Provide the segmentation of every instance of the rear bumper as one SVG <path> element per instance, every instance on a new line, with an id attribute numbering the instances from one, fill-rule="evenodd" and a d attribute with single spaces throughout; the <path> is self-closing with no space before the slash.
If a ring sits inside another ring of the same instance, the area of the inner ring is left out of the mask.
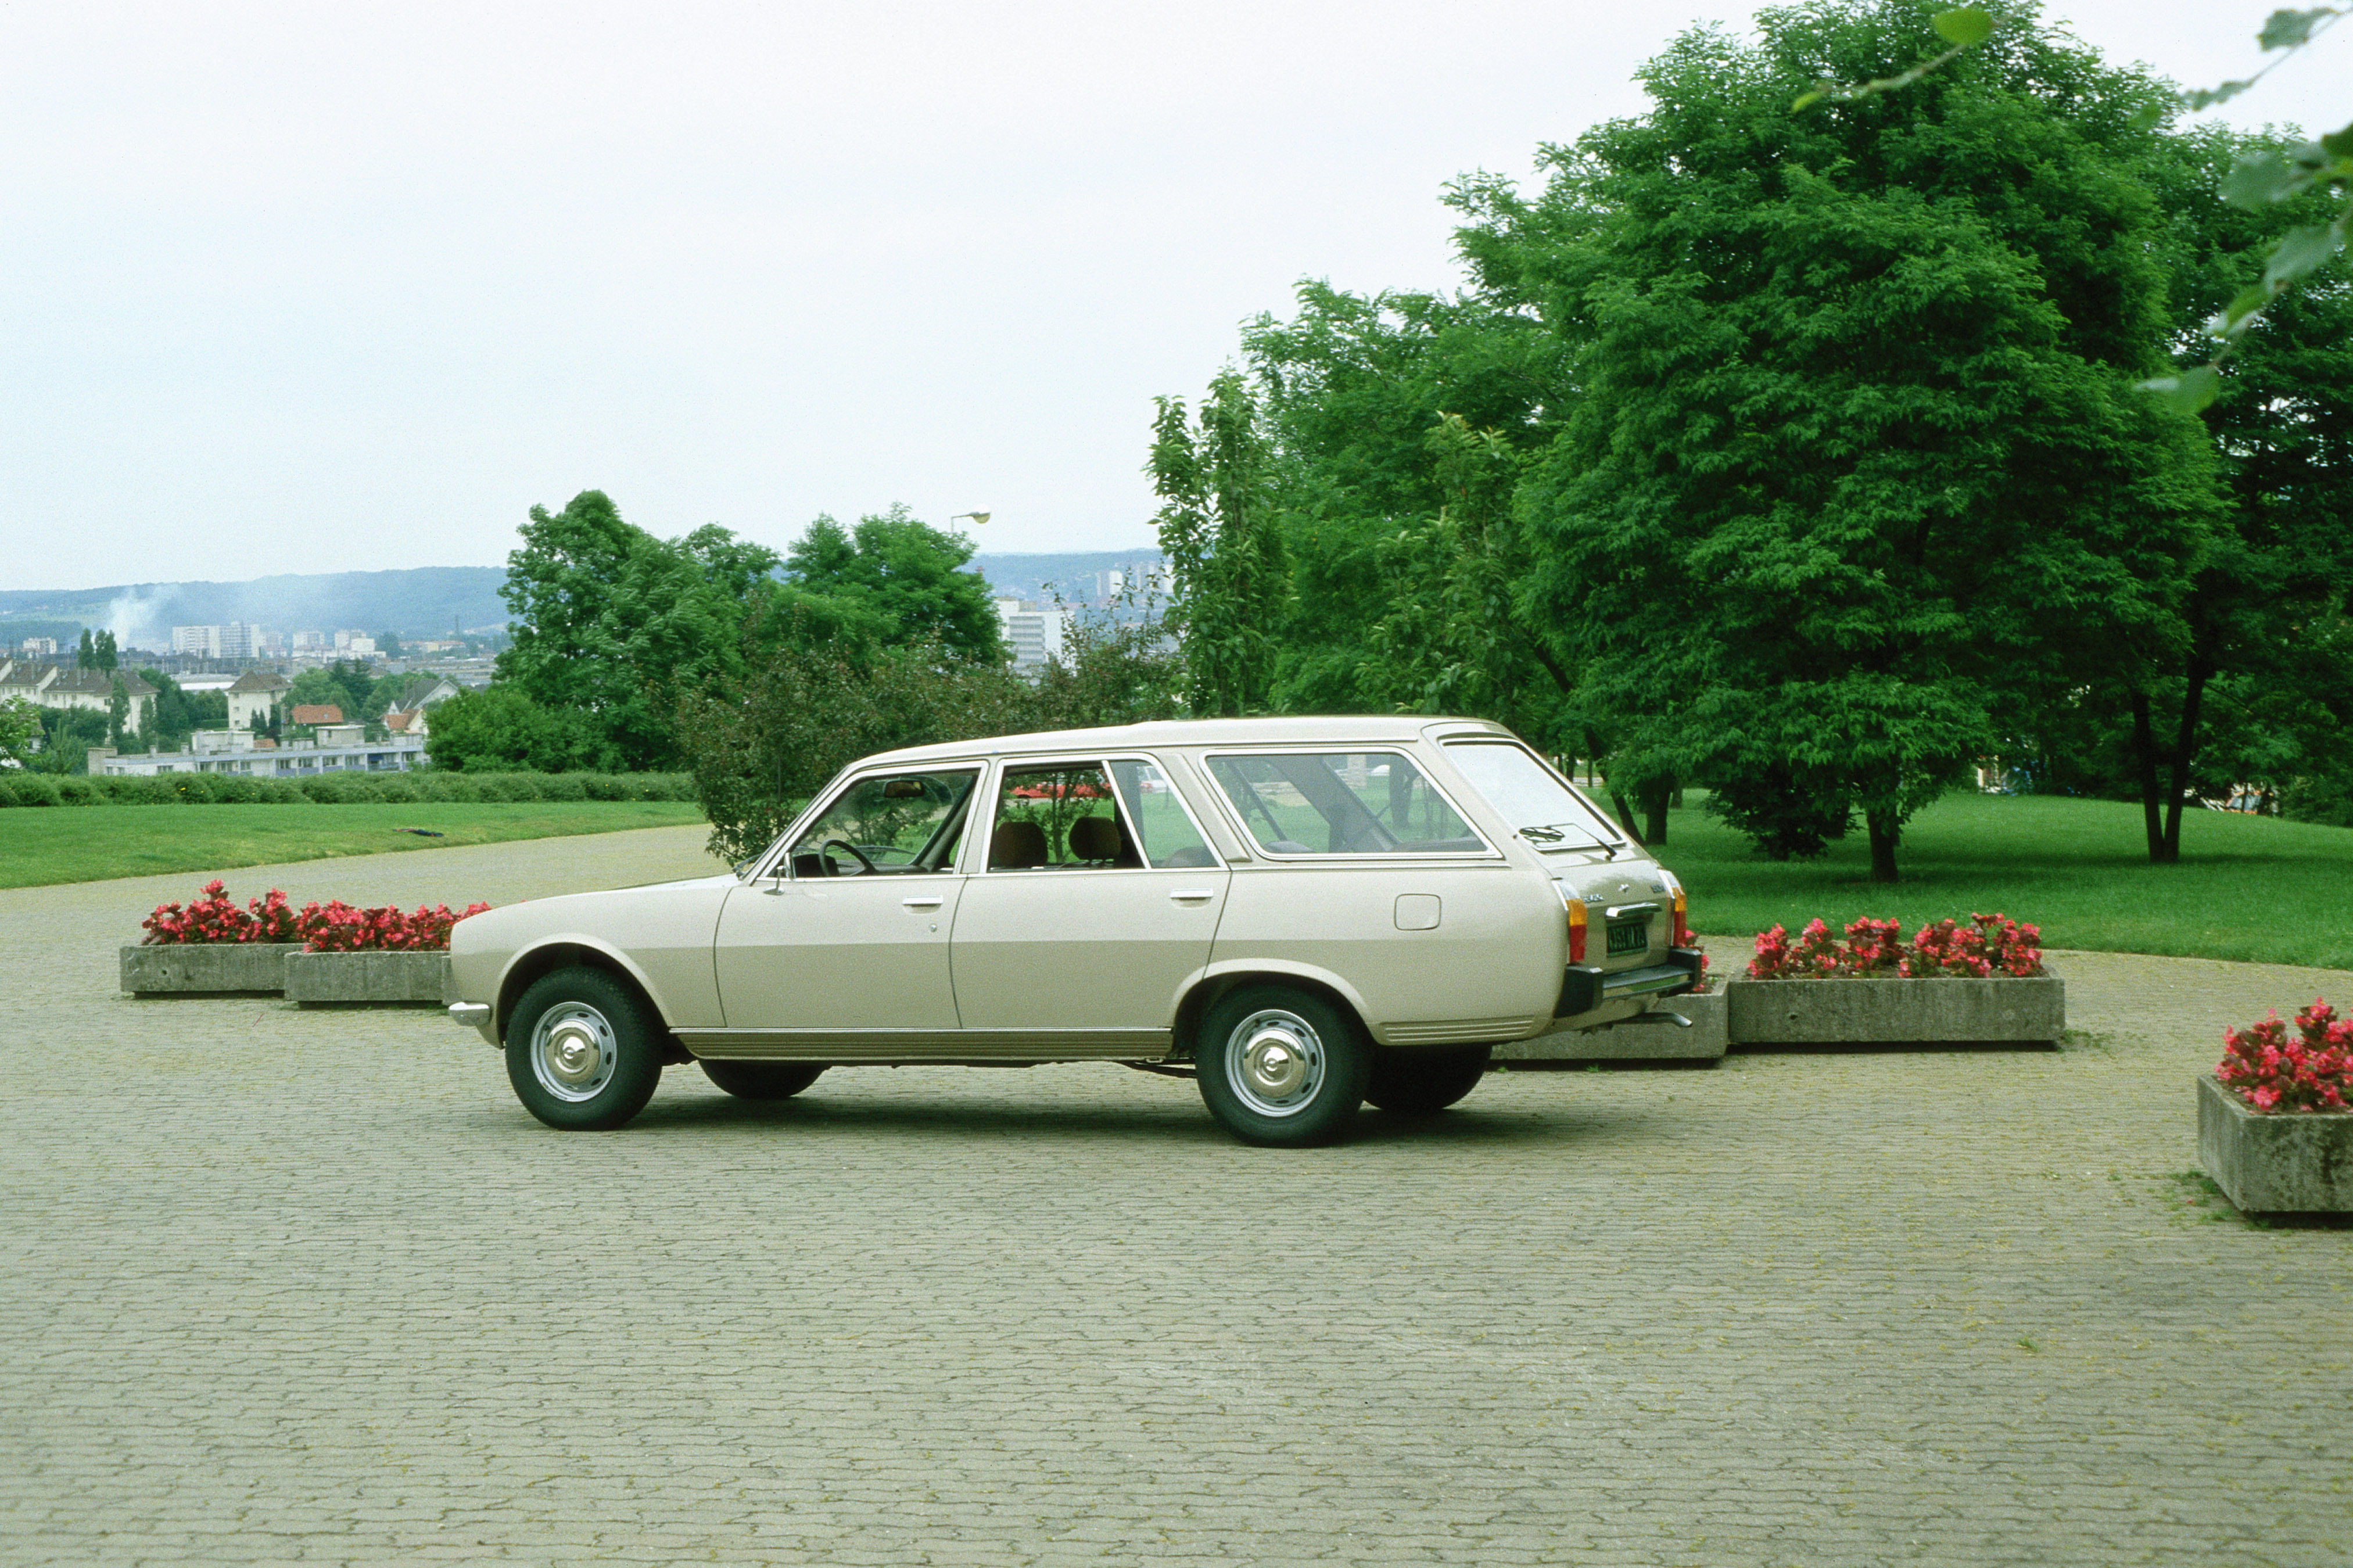
<path id="1" fill-rule="evenodd" d="M 1609 972 L 1592 965 L 1573 965 L 1567 969 L 1554 1015 L 1558 1019 L 1587 1014 L 1612 1002 L 1683 994 L 1698 989 L 1700 952 L 1695 949 L 1671 949 L 1667 964 Z"/>

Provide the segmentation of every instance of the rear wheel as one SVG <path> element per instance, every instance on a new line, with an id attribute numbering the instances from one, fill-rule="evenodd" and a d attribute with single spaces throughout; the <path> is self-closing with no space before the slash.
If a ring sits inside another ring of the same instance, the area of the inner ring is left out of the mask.
<path id="1" fill-rule="evenodd" d="M 1476 1087 L 1488 1066 L 1493 1047 L 1482 1045 L 1426 1049 L 1381 1049 L 1374 1053 L 1366 1099 L 1383 1110 L 1404 1115 L 1432 1114 L 1456 1103 Z"/>
<path id="2" fill-rule="evenodd" d="M 711 1082 L 733 1097 L 757 1101 L 772 1101 L 788 1099 L 807 1089 L 827 1069 L 825 1064 L 714 1060 L 702 1060 L 698 1063 Z"/>
<path id="3" fill-rule="evenodd" d="M 1261 1145 L 1302 1146 L 1328 1142 L 1342 1132 L 1364 1099 L 1370 1049 L 1354 1016 L 1311 993 L 1284 986 L 1261 985 L 1240 988 L 1213 1005 L 1203 1021 L 1196 1047 L 1197 1082 L 1211 1115 L 1243 1142 Z"/>
<path id="4" fill-rule="evenodd" d="M 631 990 L 603 971 L 580 967 L 557 971 L 541 978 L 522 994 L 509 1020 L 506 1054 L 510 1081 L 520 1101 L 538 1121 L 562 1130 L 611 1130 L 625 1125 L 641 1110 L 658 1086 L 662 1066 L 659 1021 Z"/>

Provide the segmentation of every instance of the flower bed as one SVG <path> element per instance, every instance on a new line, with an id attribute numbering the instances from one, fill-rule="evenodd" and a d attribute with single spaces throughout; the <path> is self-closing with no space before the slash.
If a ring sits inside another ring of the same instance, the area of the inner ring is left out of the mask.
<path id="1" fill-rule="evenodd" d="M 2233 1205 L 2245 1213 L 2353 1213 L 2353 1020 L 2341 1019 L 2324 999 L 2295 1015 L 2294 1036 L 2275 1013 L 2248 1029 L 2225 1031 L 2225 1054 L 2213 1074 L 2199 1079 L 2199 1136 L 2201 1165 Z"/>
<path id="2" fill-rule="evenodd" d="M 2225 1054 L 2214 1071 L 2215 1079 L 2257 1114 L 2328 1113 L 2353 1110 L 2353 1019 L 2341 1019 L 2325 999 L 2319 998 L 2295 1016 L 2299 1035 L 2292 1037 L 2275 1012 L 2246 1030 L 2225 1030 Z"/>
<path id="3" fill-rule="evenodd" d="M 1846 927 L 1843 940 L 1832 935 L 1823 921 L 1813 919 L 1793 942 L 1779 923 L 1757 936 L 1745 978 L 1755 980 L 1860 978 L 2029 978 L 2043 976 L 2038 926 L 2015 922 L 1999 914 L 1972 913 L 1968 925 L 1948 919 L 1922 925 L 1908 945 L 1901 942 L 1899 921 L 1860 919 Z"/>
<path id="4" fill-rule="evenodd" d="M 450 929 L 459 921 L 491 907 L 479 902 L 454 913 L 444 904 L 404 913 L 396 905 L 361 909 L 334 900 L 322 906 L 314 900 L 296 911 L 278 889 L 239 909 L 217 879 L 202 888 L 201 897 L 185 907 L 175 902 L 160 905 L 142 923 L 144 945 L 293 942 L 318 952 L 447 951 Z"/>
<path id="5" fill-rule="evenodd" d="M 216 879 L 188 904 L 160 905 L 142 924 L 147 934 L 141 944 L 120 950 L 121 988 L 135 994 L 195 994 L 233 993 L 281 993 L 297 1001 L 411 1002 L 438 1000 L 450 930 L 457 921 L 491 907 L 480 902 L 454 913 L 444 904 L 405 912 L 395 906 L 359 908 L 336 900 L 293 909 L 279 889 L 238 907 Z"/>
<path id="6" fill-rule="evenodd" d="M 1839 937 L 1817 918 L 1793 941 L 1779 924 L 1757 937 L 1747 970 L 1725 987 L 1729 1044 L 1756 1045 L 2039 1042 L 2056 1039 L 2064 1030 L 2063 983 L 2042 966 L 2039 929 L 1996 914 L 1925 923 L 1906 943 L 1897 921 L 1858 919 Z M 1790 984 L 1792 981 L 1832 982 L 1825 984 Z"/>

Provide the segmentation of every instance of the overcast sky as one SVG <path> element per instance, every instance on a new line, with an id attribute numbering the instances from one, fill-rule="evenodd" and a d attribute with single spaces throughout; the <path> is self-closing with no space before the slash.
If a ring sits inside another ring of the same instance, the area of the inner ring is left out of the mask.
<path id="1" fill-rule="evenodd" d="M 1454 279 L 1441 186 L 1472 168 L 1527 176 L 1535 145 L 1642 108 L 1631 71 L 1695 20 L 1746 21 L 1748 5 L 1184 0 L 1155 7 L 1090 4 L 202 4 L 0 1 L 0 588 L 501 562 L 529 506 L 603 488 L 634 522 L 668 535 L 713 521 L 781 547 L 819 511 L 847 518 L 903 500 L 930 521 L 985 509 L 984 550 L 1110 549 L 1148 543 L 1154 503 L 1141 472 L 1155 394 L 1196 395 L 1258 310 L 1285 311 L 1303 276 L 1356 289 L 1447 287 Z M 2105 52 L 2199 83 L 2253 68 L 2259 4 L 2061 0 L 2050 12 Z M 2235 121 L 2345 120 L 2344 47 L 2328 39 L 2254 93 Z"/>

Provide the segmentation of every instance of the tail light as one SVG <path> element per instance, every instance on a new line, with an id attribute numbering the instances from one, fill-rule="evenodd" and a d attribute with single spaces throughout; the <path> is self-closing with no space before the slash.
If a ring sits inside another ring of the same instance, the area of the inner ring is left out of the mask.
<path id="1" fill-rule="evenodd" d="M 1688 915 L 1687 893 L 1679 886 L 1675 886 L 1672 899 L 1672 913 L 1673 946 L 1689 947 L 1692 943 Z"/>
<path id="2" fill-rule="evenodd" d="M 1560 890 L 1568 919 L 1568 963 L 1582 963 L 1586 956 L 1588 931 L 1588 910 L 1584 900 L 1570 894 L 1565 887 Z"/>

